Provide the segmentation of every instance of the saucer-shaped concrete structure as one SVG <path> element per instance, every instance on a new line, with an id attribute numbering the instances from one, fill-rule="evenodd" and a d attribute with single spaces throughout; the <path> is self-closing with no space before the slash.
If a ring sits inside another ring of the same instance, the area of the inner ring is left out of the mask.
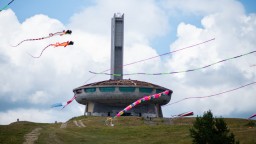
<path id="1" fill-rule="evenodd" d="M 146 82 L 135 80 L 125 79 L 120 80 L 108 80 L 89 84 L 76 88 L 73 90 L 77 97 L 76 100 L 79 103 L 87 106 L 85 110 L 87 114 L 93 115 L 104 116 L 114 116 L 118 112 L 130 104 L 139 99 L 145 96 L 154 94 L 162 92 L 169 89 L 157 85 Z M 170 101 L 172 92 L 171 89 L 169 95 L 165 96 L 145 102 L 140 105 L 135 107 L 125 114 L 123 115 L 149 116 L 152 117 L 162 117 L 161 106 L 166 104 Z"/>

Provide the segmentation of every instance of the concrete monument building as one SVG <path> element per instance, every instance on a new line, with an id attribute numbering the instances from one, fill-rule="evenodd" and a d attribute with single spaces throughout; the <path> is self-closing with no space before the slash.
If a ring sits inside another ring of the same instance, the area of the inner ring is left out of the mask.
<path id="1" fill-rule="evenodd" d="M 142 81 L 127 79 L 123 79 L 123 77 L 111 75 L 110 81 L 108 80 L 87 84 L 74 89 L 73 91 L 76 95 L 76 101 L 81 104 L 85 105 L 85 115 L 104 116 L 113 116 L 130 104 L 144 96 L 150 95 L 162 92 L 169 89 L 150 83 Z M 114 14 L 114 17 L 112 18 L 111 31 L 111 73 L 116 74 L 123 74 L 123 52 L 124 30 L 124 14 Z M 144 102 L 122 115 L 130 116 L 128 115 L 138 116 L 159 117 L 163 117 L 162 113 L 161 106 L 167 104 L 171 99 L 172 90 L 170 90 L 169 96 L 165 96 L 145 102 Z"/>

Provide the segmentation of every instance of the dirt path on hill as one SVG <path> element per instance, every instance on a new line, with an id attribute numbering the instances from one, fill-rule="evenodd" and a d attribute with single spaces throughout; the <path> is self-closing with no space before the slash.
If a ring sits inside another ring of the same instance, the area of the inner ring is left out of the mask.
<path id="1" fill-rule="evenodd" d="M 67 126 L 67 121 L 66 123 L 62 123 L 60 127 L 61 128 L 66 128 Z"/>
<path id="2" fill-rule="evenodd" d="M 82 120 L 76 121 L 77 120 L 73 120 L 73 123 L 78 127 L 87 127 L 83 124 Z"/>
<path id="3" fill-rule="evenodd" d="M 40 130 L 43 128 L 36 128 L 29 133 L 24 136 L 25 138 L 25 142 L 22 143 L 24 144 L 35 144 L 33 143 L 37 140 L 39 135 L 40 135 Z"/>

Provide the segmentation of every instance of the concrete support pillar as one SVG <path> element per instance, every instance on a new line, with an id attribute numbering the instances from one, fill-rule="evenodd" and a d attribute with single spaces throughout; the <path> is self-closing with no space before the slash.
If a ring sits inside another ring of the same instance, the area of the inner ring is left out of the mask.
<path id="1" fill-rule="evenodd" d="M 94 111 L 94 103 L 92 102 L 88 102 L 87 108 L 88 106 L 87 111 L 88 112 L 89 112 L 93 113 Z"/>
<path id="2" fill-rule="evenodd" d="M 155 104 L 155 110 L 157 117 L 163 117 L 161 106 L 159 104 Z"/>
<path id="3" fill-rule="evenodd" d="M 84 115 L 85 117 L 86 113 L 88 110 L 87 105 L 89 104 L 86 104 L 85 107 Z"/>

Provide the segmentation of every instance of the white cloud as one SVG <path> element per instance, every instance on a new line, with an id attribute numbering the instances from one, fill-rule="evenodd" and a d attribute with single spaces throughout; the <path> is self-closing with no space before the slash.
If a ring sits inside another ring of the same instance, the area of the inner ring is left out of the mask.
<path id="1" fill-rule="evenodd" d="M 168 30 L 168 18 L 164 11 L 159 7 L 158 7 L 154 1 L 150 0 L 140 0 L 142 1 L 131 0 L 127 1 L 127 0 L 114 1 L 110 0 L 98 0 L 95 5 L 84 10 L 79 13 L 74 15 L 71 19 L 70 27 L 74 27 L 79 29 L 91 33 L 95 33 L 110 36 L 110 25 L 111 21 L 110 19 L 116 12 L 124 13 L 125 17 L 125 22 L 124 26 L 125 32 L 125 43 L 130 44 L 134 42 L 143 42 L 143 43 L 147 42 L 152 38 L 165 34 Z"/>
<path id="2" fill-rule="evenodd" d="M 132 65 L 132 63 L 145 59 L 150 58 L 148 57 L 153 57 L 158 55 L 156 51 L 152 48 L 146 45 L 138 44 L 136 43 L 130 47 L 125 47 L 124 54 L 124 65 L 127 65 L 127 67 L 128 68 L 124 67 L 124 70 L 128 72 L 138 71 L 141 72 L 147 69 L 147 73 L 152 72 L 158 68 L 160 63 L 160 58 L 158 57 L 154 58 L 154 60 L 141 62 L 134 65 Z M 130 64 L 128 65 L 126 64 Z"/>
<path id="3" fill-rule="evenodd" d="M 30 96 L 29 97 L 30 102 L 34 104 L 43 104 L 49 102 L 47 103 L 51 102 L 50 99 L 45 98 L 50 95 L 43 91 L 36 91 L 35 93 Z"/>

